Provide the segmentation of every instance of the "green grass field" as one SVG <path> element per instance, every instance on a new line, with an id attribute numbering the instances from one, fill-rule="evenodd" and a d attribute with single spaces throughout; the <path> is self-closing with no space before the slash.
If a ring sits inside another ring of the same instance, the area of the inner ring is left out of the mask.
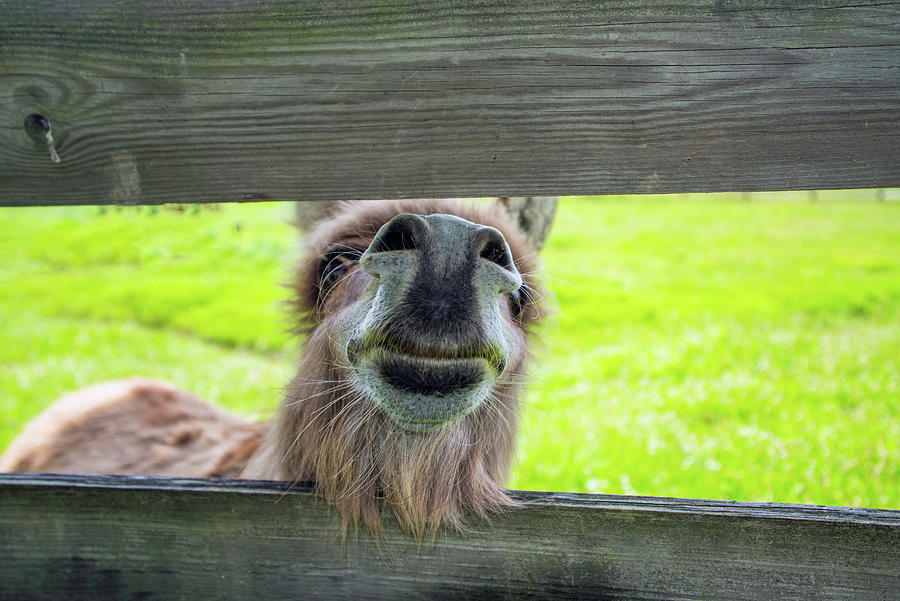
<path id="1" fill-rule="evenodd" d="M 874 202 L 874 192 L 832 192 L 808 203 L 807 195 L 756 195 L 751 203 L 733 195 L 564 199 L 543 260 L 556 311 L 547 325 L 527 396 L 519 456 L 511 487 L 522 488 L 900 508 L 900 204 Z M 176 211 L 160 208 L 2 208 L 0 216 L 0 449 L 52 400 L 63 393 L 102 380 L 135 375 L 158 376 L 244 414 L 263 418 L 272 414 L 293 365 L 297 342 L 284 333 L 287 324 L 280 305 L 296 239 L 289 204 L 259 204 Z"/>

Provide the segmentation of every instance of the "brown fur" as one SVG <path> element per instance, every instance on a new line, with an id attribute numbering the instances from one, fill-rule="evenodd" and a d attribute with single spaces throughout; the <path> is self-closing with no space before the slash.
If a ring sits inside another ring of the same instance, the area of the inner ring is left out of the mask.
<path id="1" fill-rule="evenodd" d="M 131 380 L 102 384 L 64 397 L 31 423 L 0 459 L 0 471 L 92 472 L 178 476 L 235 476 L 249 459 L 240 477 L 315 481 L 319 494 L 337 506 L 346 526 L 362 522 L 373 532 L 382 529 L 382 509 L 389 506 L 402 528 L 419 537 L 443 524 L 460 527 L 467 511 L 480 516 L 513 504 L 503 488 L 512 458 L 519 411 L 518 393 L 524 377 L 527 330 L 540 316 L 535 302 L 527 302 L 524 311 L 514 319 L 505 293 L 498 297 L 502 317 L 516 334 L 516 349 L 487 400 L 467 415 L 429 432 L 409 432 L 399 427 L 347 382 L 347 367 L 338 362 L 328 336 L 335 319 L 357 299 L 372 277 L 356 265 L 327 295 L 319 287 L 319 257 L 336 242 L 366 248 L 380 228 L 398 213 L 452 214 L 502 231 L 533 300 L 536 294 L 534 251 L 498 205 L 466 205 L 455 201 L 433 200 L 425 201 L 360 202 L 342 204 L 336 218 L 323 223 L 306 238 L 306 257 L 297 270 L 294 286 L 298 329 L 306 336 L 298 371 L 289 388 L 278 416 L 263 436 L 263 427 L 234 417 L 160 381 Z"/>
<path id="2" fill-rule="evenodd" d="M 148 379 L 134 378 L 98 384 L 65 396 L 57 401 L 28 425 L 20 436 L 13 441 L 0 459 L 0 472 L 96 473 L 168 476 L 220 477 L 237 477 L 248 458 L 240 452 L 248 446 L 257 447 L 264 431 L 263 426 L 238 418 L 164 382 Z"/>

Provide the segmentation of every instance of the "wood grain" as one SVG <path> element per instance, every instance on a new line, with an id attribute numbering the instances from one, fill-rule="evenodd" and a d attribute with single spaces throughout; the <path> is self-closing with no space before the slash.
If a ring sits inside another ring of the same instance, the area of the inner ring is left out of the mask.
<path id="1" fill-rule="evenodd" d="M 900 3 L 875 0 L 775 2 L 760 0 L 581 2 L 427 2 L 252 0 L 145 3 L 134 0 L 76 0 L 48 3 L 0 1 L 0 204 L 138 203 L 455 196 L 500 196 L 900 186 Z M 40 132 L 24 126 L 33 114 L 48 119 L 58 163 Z"/>
<path id="2" fill-rule="evenodd" d="M 444 533 L 420 544 L 391 529 L 381 542 L 362 534 L 340 542 L 338 519 L 327 505 L 313 497 L 308 486 L 268 482 L 0 474 L 0 596 L 4 599 L 74 599 L 191 598 L 242 599 L 552 598 L 567 599 L 894 599 L 900 589 L 900 511 L 561 493 L 514 493 L 524 506 L 495 518 L 491 524 L 473 523 L 468 534 Z"/>

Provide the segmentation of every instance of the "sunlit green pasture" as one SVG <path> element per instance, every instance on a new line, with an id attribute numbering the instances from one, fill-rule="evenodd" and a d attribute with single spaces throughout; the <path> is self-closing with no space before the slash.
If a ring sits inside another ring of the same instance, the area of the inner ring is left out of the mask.
<path id="1" fill-rule="evenodd" d="M 823 193 L 812 203 L 807 194 L 736 196 L 565 198 L 544 256 L 545 279 L 555 310 L 542 335 L 526 399 L 519 458 L 510 486 L 517 488 L 815 503 L 900 508 L 900 203 L 875 201 L 874 192 Z M 253 204 L 177 211 L 164 208 L 99 209 L 95 207 L 0 209 L 0 449 L 58 395 L 98 381 L 133 375 L 161 377 L 248 416 L 271 416 L 293 367 L 297 342 L 284 333 L 288 324 L 281 304 L 296 240 L 289 204 Z"/>

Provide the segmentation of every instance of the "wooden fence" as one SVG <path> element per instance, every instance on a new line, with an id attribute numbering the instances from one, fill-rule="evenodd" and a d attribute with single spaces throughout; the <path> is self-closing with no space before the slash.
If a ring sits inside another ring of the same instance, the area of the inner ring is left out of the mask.
<path id="1" fill-rule="evenodd" d="M 873 0 L 796 2 L 750 0 L 581 2 L 435 2 L 204 0 L 189 3 L 94 0 L 53 2 L 0 1 L 0 205 L 176 202 L 846 188 L 900 186 L 900 3 Z M 287 491 L 281 483 L 3 474 L 0 478 L 0 599 L 191 598 L 455 598 L 750 599 L 900 599 L 900 511 L 553 493 L 515 493 L 524 505 L 464 534 L 445 532 L 421 545 L 393 531 L 381 542 L 362 535 L 340 542 L 333 512 L 303 487 Z"/>
<path id="2" fill-rule="evenodd" d="M 0 1 L 0 204 L 145 203 L 273 199 L 323 199 L 848 188 L 897 187 L 900 150 L 899 4 L 882 0 L 832 1 L 695 0 L 436 2 L 201 0 L 189 3 L 113 0 L 25 1 Z M 47 147 L 45 123 L 51 128 L 55 158 Z"/>
<path id="3" fill-rule="evenodd" d="M 0 555 L 0 598 L 104 599 L 171 598 L 248 599 L 546 598 L 555 599 L 897 599 L 900 589 L 900 511 L 561 493 L 515 493 L 525 508 L 503 514 L 489 524 L 473 523 L 470 534 L 441 533 L 434 541 L 417 542 L 392 530 L 380 543 L 365 536 L 338 541 L 339 518 L 303 486 L 289 490 L 286 483 L 109 477 L 0 475 L 0 531 L 4 542 Z"/>

